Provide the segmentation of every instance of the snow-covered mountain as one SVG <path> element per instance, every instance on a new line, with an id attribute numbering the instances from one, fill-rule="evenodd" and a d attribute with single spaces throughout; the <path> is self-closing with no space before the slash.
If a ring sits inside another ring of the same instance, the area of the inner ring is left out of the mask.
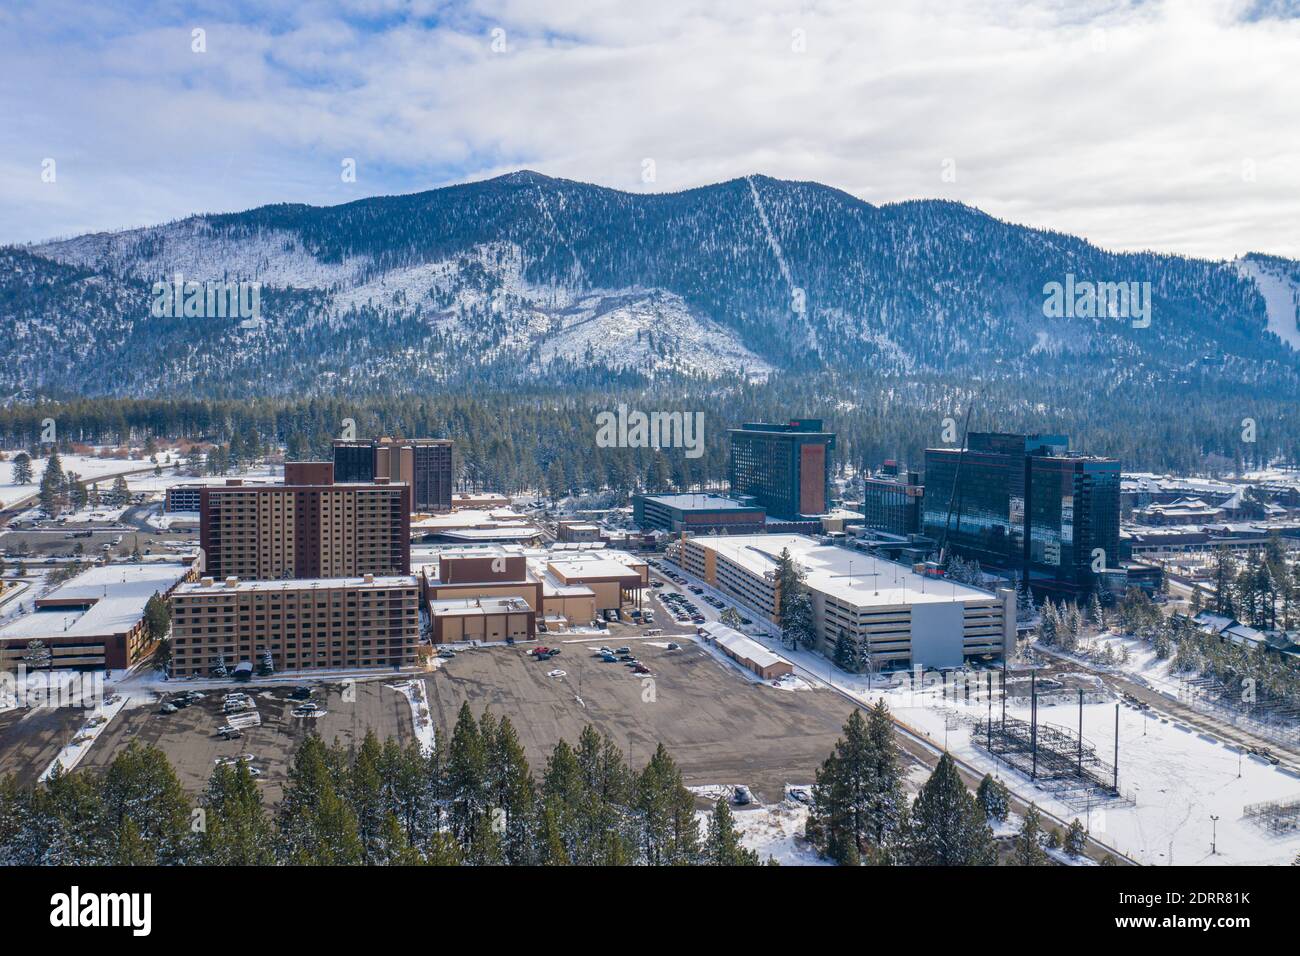
<path id="1" fill-rule="evenodd" d="M 1295 315 L 1285 316 L 1288 289 L 1294 306 L 1300 263 L 1253 254 L 1230 264 L 1151 254 L 1113 254 L 1073 237 L 1006 224 L 958 203 L 922 200 L 876 207 L 829 187 L 756 176 L 674 194 L 633 194 L 522 172 L 481 182 L 324 208 L 284 204 L 0 251 L 0 319 L 11 333 L 0 346 L 0 390 L 9 395 L 134 394 L 228 395 L 416 390 L 466 379 L 564 382 L 603 374 L 621 382 L 671 376 L 765 378 L 777 371 L 828 368 L 879 376 L 1064 376 L 1102 369 L 1111 381 L 1209 377 L 1236 387 L 1300 388 Z M 260 317 L 155 314 L 153 283 L 178 277 L 201 283 L 260 283 Z M 1045 292 L 1054 283 L 1149 288 L 1150 323 L 1073 299 L 1063 314 L 1045 309 Z"/>

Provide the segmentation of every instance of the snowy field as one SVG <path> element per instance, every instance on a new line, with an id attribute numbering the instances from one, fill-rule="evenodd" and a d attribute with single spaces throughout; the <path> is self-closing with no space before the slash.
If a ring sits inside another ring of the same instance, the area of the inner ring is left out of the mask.
<path id="1" fill-rule="evenodd" d="M 93 480 L 107 478 L 130 471 L 150 467 L 149 461 L 135 461 L 126 459 L 90 457 L 81 455 L 59 455 L 64 472 L 74 472 L 84 479 Z M 35 495 L 39 490 L 39 482 L 46 466 L 47 458 L 36 458 L 32 460 L 33 482 L 22 485 L 14 485 L 12 481 L 13 469 L 13 458 L 20 450 L 4 450 L 5 461 L 0 462 L 0 507 L 8 507 L 20 500 Z"/>
<path id="2" fill-rule="evenodd" d="M 971 723 L 985 714 L 985 705 L 940 701 L 935 691 L 916 692 L 899 688 L 884 695 L 896 718 L 951 752 L 978 770 L 998 773 L 1016 793 L 1066 821 L 1079 816 L 1095 837 L 1146 865 L 1288 865 L 1300 851 L 1300 832 L 1279 838 L 1243 818 L 1243 806 L 1261 801 L 1300 798 L 1300 779 L 1259 759 L 1240 754 L 1237 748 L 1167 719 L 1126 706 L 1119 706 L 1119 786 L 1128 803 L 1116 801 L 1088 812 L 1065 805 L 991 757 L 971 741 Z M 1113 754 L 1116 707 L 1114 703 L 1084 705 L 1084 736 L 1109 760 Z M 1039 721 L 1074 729 L 1079 715 L 1076 707 L 1040 707 Z M 1029 708 L 1007 706 L 1007 715 L 1028 720 Z M 1217 816 L 1217 854 L 1211 855 L 1213 816 Z"/>

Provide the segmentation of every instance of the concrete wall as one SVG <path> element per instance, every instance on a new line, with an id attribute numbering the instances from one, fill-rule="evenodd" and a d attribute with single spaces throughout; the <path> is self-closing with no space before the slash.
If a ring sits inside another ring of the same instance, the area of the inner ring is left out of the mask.
<path id="1" fill-rule="evenodd" d="M 961 602 L 916 603 L 911 609 L 911 642 L 912 664 L 927 667 L 959 667 L 963 664 L 964 606 Z"/>

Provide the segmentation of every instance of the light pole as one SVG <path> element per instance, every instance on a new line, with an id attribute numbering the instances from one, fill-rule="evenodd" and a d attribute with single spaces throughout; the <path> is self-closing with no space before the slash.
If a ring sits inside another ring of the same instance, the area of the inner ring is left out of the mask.
<path id="1" fill-rule="evenodd" d="M 1212 822 L 1212 855 L 1217 855 L 1217 821 L 1220 817 L 1216 815 L 1211 815 L 1210 818 Z"/>

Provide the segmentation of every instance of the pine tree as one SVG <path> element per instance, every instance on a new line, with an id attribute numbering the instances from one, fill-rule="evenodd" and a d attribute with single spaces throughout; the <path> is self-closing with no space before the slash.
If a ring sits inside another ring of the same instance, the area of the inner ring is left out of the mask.
<path id="1" fill-rule="evenodd" d="M 1060 620 L 1054 604 L 1051 600 L 1046 600 L 1040 614 L 1037 632 L 1039 642 L 1049 646 L 1057 643 Z"/>
<path id="2" fill-rule="evenodd" d="M 920 790 L 913 804 L 910 815 L 905 858 L 910 865 L 933 866 L 986 866 L 996 864 L 996 852 L 992 833 L 980 804 L 966 789 L 949 754 L 945 752 L 930 777 Z"/>
<path id="3" fill-rule="evenodd" d="M 778 554 L 775 585 L 778 597 L 778 619 L 783 641 L 794 648 L 813 645 L 816 637 L 812 604 L 807 592 L 803 570 L 791 555 L 787 547 Z"/>
<path id="4" fill-rule="evenodd" d="M 1064 844 L 1065 852 L 1072 858 L 1076 858 L 1083 854 L 1086 848 L 1087 832 L 1079 820 L 1075 818 L 1069 826 Z"/>
<path id="5" fill-rule="evenodd" d="M 142 853 L 150 865 L 171 865 L 186 863 L 192 847 L 189 825 L 190 803 L 175 773 L 163 752 L 153 745 L 143 745 L 133 740 L 113 760 L 105 774 L 101 789 L 105 821 L 121 834 L 125 823 L 130 820 L 134 835 L 130 843 L 131 854 Z"/>
<path id="6" fill-rule="evenodd" d="M 503 717 L 490 740 L 484 739 L 487 750 L 487 782 L 491 804 L 503 814 L 501 838 L 503 859 L 509 865 L 527 865 L 534 861 L 535 790 L 530 769 L 512 723 L 508 717 Z"/>
<path id="7" fill-rule="evenodd" d="M 385 836 L 383 829 L 389 812 L 384 799 L 382 769 L 383 751 L 373 730 L 367 730 L 361 746 L 355 754 L 347 778 L 347 800 L 357 820 L 357 833 L 362 847 L 364 860 L 368 864 L 378 863 L 385 855 Z"/>
<path id="8" fill-rule="evenodd" d="M 262 805 L 260 792 L 246 761 L 240 760 L 235 763 L 218 765 L 211 776 L 202 803 L 204 825 L 198 836 L 197 861 L 208 865 L 233 866 L 274 865 L 274 832 Z"/>
<path id="9" fill-rule="evenodd" d="M 899 763 L 893 723 L 883 697 L 872 708 L 868 716 L 867 729 L 873 761 L 869 770 L 871 782 L 868 809 L 871 835 L 876 848 L 883 849 L 899 834 L 906 805 L 902 784 L 902 771 Z"/>
<path id="10" fill-rule="evenodd" d="M 637 780 L 635 805 L 638 821 L 642 862 L 652 866 L 694 864 L 699 857 L 699 824 L 694 809 L 694 795 L 683 785 L 680 771 L 661 742 Z"/>
<path id="11" fill-rule="evenodd" d="M 41 480 L 38 495 L 41 510 L 49 517 L 56 517 L 61 512 L 64 501 L 64 477 L 60 459 L 57 452 L 52 452 L 47 462 Z"/>
<path id="12" fill-rule="evenodd" d="M 748 850 L 741 846 L 739 833 L 735 828 L 733 815 L 726 799 L 722 798 L 717 801 L 713 812 L 710 817 L 704 851 L 704 861 L 707 865 L 718 866 L 753 866 L 759 863 L 757 851 Z"/>
<path id="13" fill-rule="evenodd" d="M 488 814 L 486 783 L 486 756 L 478 724 L 466 702 L 460 708 L 449 748 L 446 771 L 449 827 L 464 852 L 469 848 L 472 838 L 477 834 L 481 835 L 479 821 Z"/>
<path id="14" fill-rule="evenodd" d="M 976 797 L 989 820 L 1005 821 L 1009 815 L 1010 805 L 1009 791 L 1003 783 L 990 774 L 986 774 L 982 780 L 977 790 Z"/>
<path id="15" fill-rule="evenodd" d="M 30 456 L 25 452 L 19 452 L 14 458 L 12 465 L 11 483 L 15 485 L 24 485 L 32 483 L 33 474 Z"/>
<path id="16" fill-rule="evenodd" d="M 1040 812 L 1032 802 L 1027 809 L 1022 821 L 1021 828 L 1015 839 L 1013 859 L 1017 866 L 1036 866 L 1047 865 L 1049 859 L 1042 846 L 1043 838 Z"/>

